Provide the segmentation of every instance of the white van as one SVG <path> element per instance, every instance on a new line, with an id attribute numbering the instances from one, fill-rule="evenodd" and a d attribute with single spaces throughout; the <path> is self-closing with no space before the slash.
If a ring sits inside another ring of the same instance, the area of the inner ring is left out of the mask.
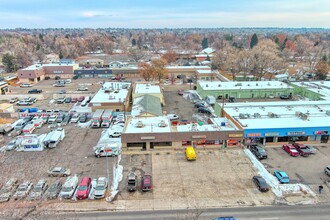
<path id="1" fill-rule="evenodd" d="M 216 100 L 214 96 L 206 96 L 205 101 L 208 103 L 206 104 L 213 105 L 216 103 Z"/>
<path id="2" fill-rule="evenodd" d="M 124 129 L 124 128 L 119 126 L 114 129 L 109 131 L 109 137 L 113 138 L 116 137 L 120 137 Z"/>
<path id="3" fill-rule="evenodd" d="M 86 96 L 84 100 L 82 101 L 81 106 L 84 107 L 89 103 L 91 99 L 90 96 Z"/>
<path id="4" fill-rule="evenodd" d="M 75 176 L 72 176 L 68 177 L 63 185 L 60 193 L 60 197 L 63 198 L 68 199 L 72 198 L 78 185 L 78 178 L 75 174 Z"/>

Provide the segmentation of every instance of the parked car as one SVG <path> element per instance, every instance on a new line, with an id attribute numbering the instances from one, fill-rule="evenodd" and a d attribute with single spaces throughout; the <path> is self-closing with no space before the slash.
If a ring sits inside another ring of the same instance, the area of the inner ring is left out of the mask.
<path id="1" fill-rule="evenodd" d="M 26 197 L 30 191 L 33 185 L 32 182 L 28 181 L 23 182 L 25 183 L 20 184 L 15 193 L 13 196 L 14 199 L 17 200 L 22 199 Z"/>
<path id="2" fill-rule="evenodd" d="M 167 117 L 170 121 L 179 120 L 179 116 L 175 114 L 168 114 Z"/>
<path id="3" fill-rule="evenodd" d="M 72 99 L 71 97 L 66 97 L 65 99 L 65 103 L 71 103 Z"/>
<path id="4" fill-rule="evenodd" d="M 294 143 L 293 145 L 296 149 L 298 151 L 299 155 L 306 157 L 310 155 L 311 155 L 311 153 L 309 149 L 309 147 L 308 149 L 305 145 L 297 143 Z"/>
<path id="5" fill-rule="evenodd" d="M 84 96 L 80 96 L 77 100 L 78 102 L 82 102 L 85 98 Z"/>
<path id="6" fill-rule="evenodd" d="M 287 100 L 292 98 L 292 96 L 290 95 L 280 95 L 280 99 Z"/>
<path id="7" fill-rule="evenodd" d="M 32 85 L 28 83 L 23 83 L 19 85 L 21 86 L 19 87 L 23 88 L 32 87 Z"/>
<path id="8" fill-rule="evenodd" d="M 56 83 L 52 86 L 57 87 L 64 87 L 66 85 L 63 83 Z"/>
<path id="9" fill-rule="evenodd" d="M 262 159 L 267 159 L 268 155 L 267 157 L 267 153 L 265 149 L 260 145 L 249 145 L 248 147 L 250 150 L 256 157 L 257 158 L 261 160 Z"/>
<path id="10" fill-rule="evenodd" d="M 43 194 L 46 190 L 48 186 L 47 181 L 45 179 L 41 179 L 41 181 L 40 179 L 32 190 L 28 198 L 28 200 L 34 200 L 41 199 L 41 198 Z"/>
<path id="11" fill-rule="evenodd" d="M 88 91 L 88 87 L 84 86 L 81 86 L 77 88 L 77 91 Z"/>
<path id="12" fill-rule="evenodd" d="M 279 170 L 275 170 L 274 173 L 275 177 L 281 182 L 279 183 L 289 183 L 290 181 L 289 176 L 283 171 Z"/>
<path id="13" fill-rule="evenodd" d="M 45 194 L 45 198 L 48 199 L 53 199 L 57 198 L 58 195 L 61 189 L 62 184 L 60 180 L 56 180 L 53 184 L 52 183 Z"/>
<path id="14" fill-rule="evenodd" d="M 56 122 L 58 116 L 54 114 L 55 115 L 50 115 L 48 119 L 48 124 L 51 124 Z"/>
<path id="15" fill-rule="evenodd" d="M 75 113 L 72 117 L 70 121 L 70 123 L 77 123 L 78 122 L 80 118 L 80 114 L 79 113 Z"/>
<path id="16" fill-rule="evenodd" d="M 68 177 L 63 185 L 63 186 L 60 192 L 60 197 L 63 198 L 68 199 L 72 198 L 76 189 L 78 185 L 78 178 L 75 174 L 75 176 Z"/>
<path id="17" fill-rule="evenodd" d="M 269 187 L 265 180 L 262 177 L 258 176 L 254 176 L 252 179 L 255 184 L 259 190 L 259 191 L 263 192 L 267 192 L 269 189 Z"/>
<path id="18" fill-rule="evenodd" d="M 42 93 L 42 90 L 38 89 L 31 89 L 33 90 L 29 90 L 28 93 L 31 94 L 35 94 Z"/>
<path id="19" fill-rule="evenodd" d="M 94 194 L 94 198 L 96 199 L 100 199 L 105 197 L 106 189 L 108 185 L 108 181 L 106 177 L 99 177 L 96 184 L 93 194 Z"/>
<path id="20" fill-rule="evenodd" d="M 195 103 L 194 106 L 195 108 L 199 108 L 204 107 L 204 109 L 207 105 L 206 104 L 202 102 L 197 102 L 199 103 Z"/>
<path id="21" fill-rule="evenodd" d="M 85 123 L 87 120 L 87 116 L 88 115 L 84 114 L 80 116 L 79 121 L 81 123 Z"/>
<path id="22" fill-rule="evenodd" d="M 58 116 L 56 120 L 56 123 L 62 123 L 65 117 L 65 114 L 62 114 Z"/>
<path id="23" fill-rule="evenodd" d="M 63 167 L 55 167 L 53 168 L 49 170 L 48 170 L 47 174 L 48 172 L 48 176 L 50 176 L 54 177 L 58 176 L 62 177 L 61 176 L 65 177 L 70 175 L 71 174 L 71 170 Z"/>
<path id="24" fill-rule="evenodd" d="M 152 190 L 152 176 L 148 174 L 144 174 L 141 179 L 141 189 L 144 193 L 144 191 L 148 191 Z"/>
<path id="25" fill-rule="evenodd" d="M 15 178 L 10 178 L 2 188 L 0 191 L 0 202 L 8 202 L 12 195 L 14 190 L 16 190 L 16 189 L 18 185 L 18 180 Z"/>
<path id="26" fill-rule="evenodd" d="M 134 172 L 130 172 L 127 177 L 127 190 L 130 192 L 135 191 L 137 187 L 137 176 Z"/>
<path id="27" fill-rule="evenodd" d="M 63 104 L 65 101 L 66 97 L 59 97 L 56 102 L 58 104 Z"/>
<path id="28" fill-rule="evenodd" d="M 309 150 L 311 154 L 315 154 L 317 150 L 316 148 L 310 145 L 305 145 Z"/>
<path id="29" fill-rule="evenodd" d="M 5 145 L 5 150 L 8 151 L 14 150 L 18 145 L 16 138 L 15 138 L 13 139 L 9 142 L 9 143 Z"/>
<path id="30" fill-rule="evenodd" d="M 178 95 L 183 96 L 183 90 L 178 90 Z"/>
<path id="31" fill-rule="evenodd" d="M 329 176 L 330 176 L 330 166 L 326 166 L 324 170 L 325 174 Z"/>
<path id="32" fill-rule="evenodd" d="M 41 117 L 43 118 L 42 119 L 44 124 L 48 123 L 49 116 L 45 115 Z"/>
<path id="33" fill-rule="evenodd" d="M 67 114 L 63 120 L 62 123 L 63 125 L 67 125 L 70 121 L 72 116 L 73 115 Z"/>
<path id="34" fill-rule="evenodd" d="M 58 94 L 66 94 L 66 90 L 60 90 L 59 89 Z"/>
<path id="35" fill-rule="evenodd" d="M 286 151 L 289 155 L 293 157 L 297 157 L 299 154 L 299 153 L 293 145 L 289 144 L 286 144 L 282 146 L 282 149 Z"/>
<path id="36" fill-rule="evenodd" d="M 33 102 L 26 101 L 20 100 L 22 101 L 18 101 L 16 104 L 16 105 L 21 106 L 29 106 L 33 104 Z"/>
<path id="37" fill-rule="evenodd" d="M 212 113 L 209 109 L 204 107 L 200 107 L 199 109 L 198 107 L 198 112 L 201 113 L 212 114 Z"/>
<path id="38" fill-rule="evenodd" d="M 77 103 L 78 102 L 78 98 L 72 98 L 71 103 Z"/>
<path id="39" fill-rule="evenodd" d="M 76 194 L 76 198 L 79 199 L 84 199 L 88 198 L 92 185 L 92 181 L 90 177 L 83 177 L 78 187 Z"/>
<path id="40" fill-rule="evenodd" d="M 19 101 L 17 97 L 13 97 L 15 98 L 12 98 L 8 101 L 11 103 L 15 103 Z"/>

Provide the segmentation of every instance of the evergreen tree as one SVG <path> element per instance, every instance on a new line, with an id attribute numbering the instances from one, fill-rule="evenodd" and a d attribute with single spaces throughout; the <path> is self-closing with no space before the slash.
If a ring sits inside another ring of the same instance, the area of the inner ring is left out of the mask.
<path id="1" fill-rule="evenodd" d="M 59 56 L 60 59 L 63 59 L 63 56 L 62 51 L 60 51 Z"/>
<path id="2" fill-rule="evenodd" d="M 131 42 L 132 46 L 136 46 L 136 39 L 133 38 Z"/>
<path id="3" fill-rule="evenodd" d="M 16 71 L 16 61 L 14 56 L 9 54 L 10 53 L 5 53 L 7 54 L 4 54 L 2 58 L 2 62 L 7 72 L 11 72 Z"/>
<path id="4" fill-rule="evenodd" d="M 256 45 L 258 44 L 258 38 L 256 34 L 257 33 L 254 33 L 251 39 L 250 43 L 250 47 L 251 49 Z"/>
<path id="5" fill-rule="evenodd" d="M 327 55 L 325 54 L 323 55 L 321 60 L 325 62 L 329 61 L 328 60 Z"/>
<path id="6" fill-rule="evenodd" d="M 207 54 L 206 61 L 211 61 L 210 56 L 209 58 L 209 54 L 208 56 Z"/>
<path id="7" fill-rule="evenodd" d="M 203 38 L 202 43 L 202 47 L 203 49 L 208 48 L 208 39 L 207 38 Z"/>

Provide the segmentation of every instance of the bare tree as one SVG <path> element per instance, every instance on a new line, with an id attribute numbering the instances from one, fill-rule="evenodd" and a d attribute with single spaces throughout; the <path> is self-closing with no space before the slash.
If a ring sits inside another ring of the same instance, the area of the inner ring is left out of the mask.
<path id="1" fill-rule="evenodd" d="M 151 64 L 146 63 L 142 63 L 140 64 L 139 65 L 139 71 L 140 75 L 145 81 L 149 81 L 153 79 L 154 77 L 154 70 L 153 66 L 149 65 Z"/>
<path id="2" fill-rule="evenodd" d="M 167 64 L 166 60 L 162 59 L 157 59 L 159 60 L 153 60 L 152 63 L 153 68 L 155 76 L 155 78 L 157 78 L 160 83 L 162 79 L 166 76 L 168 71 L 167 72 L 166 65 Z"/>
<path id="3" fill-rule="evenodd" d="M 129 49 L 129 56 L 136 62 L 138 62 L 145 57 L 146 53 L 144 50 L 140 49 L 137 47 L 133 47 Z"/>

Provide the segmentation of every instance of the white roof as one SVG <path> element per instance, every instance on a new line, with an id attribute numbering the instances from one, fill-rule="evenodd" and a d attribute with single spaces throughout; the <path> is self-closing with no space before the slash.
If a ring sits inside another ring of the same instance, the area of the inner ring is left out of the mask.
<path id="1" fill-rule="evenodd" d="M 276 89 L 292 88 L 291 86 L 283 82 L 275 81 L 251 81 L 235 82 L 229 81 L 231 82 L 218 82 L 220 81 L 214 82 L 198 81 L 199 85 L 201 86 L 203 90 L 222 90 L 226 89 L 230 90 L 251 89 L 263 89 L 261 90 L 268 89 Z"/>
<path id="2" fill-rule="evenodd" d="M 136 94 L 150 94 L 161 93 L 161 90 L 159 85 L 149 84 L 145 84 L 140 83 L 136 84 L 134 92 Z"/>
<path id="3" fill-rule="evenodd" d="M 211 74 L 212 72 L 212 70 L 210 69 L 206 70 L 197 70 L 197 73 L 200 74 Z"/>
<path id="4" fill-rule="evenodd" d="M 238 103 L 225 103 L 224 109 L 229 115 L 235 119 L 246 129 L 256 129 L 279 128 L 295 128 L 318 127 L 329 127 L 330 123 L 330 116 L 325 113 L 330 110 L 330 101 L 301 101 L 297 102 L 293 101 L 285 101 L 283 102 L 260 102 Z M 244 118 L 240 118 L 240 114 L 244 114 Z"/>
<path id="5" fill-rule="evenodd" d="M 72 66 L 72 67 L 76 66 L 76 63 L 53 63 L 49 64 L 35 64 L 27 67 L 22 70 L 31 70 L 42 69 L 44 67 L 53 67 L 57 66 L 55 67 L 62 66 Z"/>
<path id="6" fill-rule="evenodd" d="M 180 132 L 199 131 L 232 131 L 239 130 L 235 125 L 226 118 L 212 118 L 213 124 L 207 124 L 199 125 L 198 123 L 177 125 L 177 131 Z"/>
<path id="7" fill-rule="evenodd" d="M 96 94 L 91 101 L 91 103 L 95 104 L 104 103 L 113 103 L 124 102 L 125 98 L 127 97 L 128 91 L 131 85 L 131 83 L 127 82 L 105 82 L 103 86 L 103 88 L 106 88 L 110 90 L 112 92 L 105 92 L 105 90 L 101 88 Z M 127 86 L 127 89 L 125 89 L 121 88 L 125 85 Z"/>
<path id="8" fill-rule="evenodd" d="M 204 53 L 209 54 L 215 52 L 215 50 L 211 48 L 206 48 L 201 51 Z"/>
<path id="9" fill-rule="evenodd" d="M 330 100 L 330 81 L 313 81 L 309 82 L 293 82 L 291 83 L 297 86 L 302 87 L 308 90 L 313 92 L 318 93 L 323 96 L 323 99 L 328 100 Z"/>
<path id="10" fill-rule="evenodd" d="M 126 126 L 126 131 L 125 129 L 124 133 L 158 133 L 171 132 L 171 124 L 169 120 L 168 120 L 166 116 L 161 116 L 157 117 L 146 117 L 130 118 L 130 119 Z M 165 127 L 160 127 L 159 124 L 162 120 L 166 125 Z M 142 122 L 141 127 L 136 127 Z"/>

